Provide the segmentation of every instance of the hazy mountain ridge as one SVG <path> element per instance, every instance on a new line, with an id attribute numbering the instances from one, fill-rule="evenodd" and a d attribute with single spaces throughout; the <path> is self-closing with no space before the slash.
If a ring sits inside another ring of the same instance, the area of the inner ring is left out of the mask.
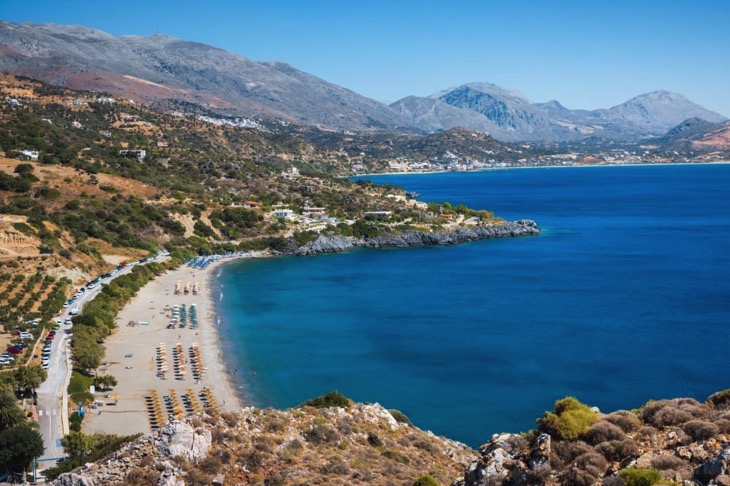
<path id="1" fill-rule="evenodd" d="M 504 140 L 549 140 L 562 141 L 594 136 L 624 140 L 635 139 L 650 135 L 661 135 L 684 120 L 695 117 L 714 122 L 725 121 L 725 117 L 695 104 L 681 95 L 664 91 L 657 91 L 640 95 L 624 103 L 607 109 L 589 110 L 570 110 L 555 100 L 544 103 L 533 103 L 518 92 L 487 83 L 469 83 L 421 98 L 407 97 L 394 103 L 390 106 L 407 116 L 414 122 L 424 119 L 428 122 L 424 129 L 438 130 L 459 126 L 489 133 L 496 138 Z M 437 100 L 460 110 L 454 111 L 429 109 Z M 448 113 L 448 117 L 438 116 L 442 113 Z"/>

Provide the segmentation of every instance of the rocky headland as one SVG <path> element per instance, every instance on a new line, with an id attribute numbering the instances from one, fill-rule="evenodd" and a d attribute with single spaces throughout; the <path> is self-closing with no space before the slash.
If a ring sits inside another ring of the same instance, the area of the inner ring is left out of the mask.
<path id="1" fill-rule="evenodd" d="M 513 222 L 481 226 L 459 227 L 447 230 L 431 232 L 409 231 L 398 234 L 386 234 L 371 238 L 365 239 L 335 235 L 321 235 L 314 240 L 290 252 L 299 256 L 343 252 L 359 248 L 391 248 L 446 245 L 451 245 L 493 238 L 505 238 L 540 235 L 540 231 L 536 223 L 530 220 L 521 220 Z"/>

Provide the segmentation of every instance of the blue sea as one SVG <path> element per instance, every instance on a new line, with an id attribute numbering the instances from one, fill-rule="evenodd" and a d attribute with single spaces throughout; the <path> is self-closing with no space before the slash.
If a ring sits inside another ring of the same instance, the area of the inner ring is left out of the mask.
<path id="1" fill-rule="evenodd" d="M 345 254 L 238 261 L 222 268 L 220 313 L 225 358 L 237 374 L 247 400 L 258 406 L 290 407 L 336 388 L 355 401 L 374 402 L 405 412 L 417 426 L 477 447 L 499 431 L 525 432 L 558 399 L 570 394 L 605 411 L 638 407 L 650 399 L 689 396 L 702 400 L 730 383 L 730 164 L 509 170 L 473 173 L 369 177 L 375 182 L 395 184 L 419 193 L 423 201 L 442 201 L 489 209 L 505 219 L 533 218 L 543 230 L 539 237 L 493 240 L 448 247 L 357 251 Z"/>

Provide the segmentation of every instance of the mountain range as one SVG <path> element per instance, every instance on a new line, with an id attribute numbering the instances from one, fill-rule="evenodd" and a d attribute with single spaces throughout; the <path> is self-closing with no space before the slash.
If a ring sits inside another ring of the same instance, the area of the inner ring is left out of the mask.
<path id="1" fill-rule="evenodd" d="M 508 90 L 489 83 L 469 83 L 422 98 L 411 96 L 394 103 L 390 106 L 409 118 L 412 124 L 426 130 L 439 130 L 459 126 L 486 132 L 500 140 L 519 141 L 551 140 L 555 141 L 574 140 L 590 136 L 623 140 L 629 140 L 650 135 L 661 135 L 688 118 L 698 118 L 711 122 L 720 122 L 727 119 L 723 116 L 701 107 L 679 94 L 663 91 L 656 91 L 640 95 L 624 103 L 607 109 L 587 110 L 570 110 L 555 100 L 544 103 L 533 103 L 516 90 Z"/>
<path id="2" fill-rule="evenodd" d="M 0 22 L 0 70 L 76 89 L 95 90 L 133 99 L 168 109 L 175 107 L 198 108 L 221 115 L 281 120 L 328 129 L 362 131 L 397 131 L 427 133 L 461 127 L 485 133 L 504 141 L 562 141 L 593 137 L 628 140 L 661 135 L 687 119 L 696 118 L 715 123 L 726 121 L 724 116 L 706 109 L 675 93 L 657 91 L 641 95 L 612 108 L 593 110 L 570 110 L 556 101 L 533 103 L 517 91 L 486 83 L 469 83 L 424 97 L 409 96 L 389 105 L 371 99 L 280 62 L 253 61 L 237 54 L 203 44 L 176 39 L 165 35 L 116 37 L 98 30 L 81 26 Z"/>

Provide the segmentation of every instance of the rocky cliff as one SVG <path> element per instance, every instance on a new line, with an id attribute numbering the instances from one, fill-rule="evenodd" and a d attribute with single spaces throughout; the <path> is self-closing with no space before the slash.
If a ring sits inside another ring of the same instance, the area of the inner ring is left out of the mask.
<path id="1" fill-rule="evenodd" d="M 347 251 L 357 248 L 388 248 L 443 245 L 451 245 L 486 239 L 539 235 L 540 231 L 534 221 L 528 220 L 521 220 L 514 222 L 484 226 L 466 227 L 461 227 L 451 230 L 429 233 L 418 231 L 405 232 L 401 234 L 388 234 L 368 239 L 360 239 L 335 235 L 321 235 L 315 240 L 308 243 L 297 249 L 293 253 L 299 256 L 327 253 L 334 253 Z"/>
<path id="2" fill-rule="evenodd" d="M 460 475 L 463 468 L 478 457 L 475 451 L 464 445 L 421 430 L 411 425 L 406 417 L 395 411 L 389 411 L 377 404 L 352 404 L 345 408 L 336 407 L 319 409 L 308 406 L 285 411 L 245 408 L 239 414 L 205 415 L 170 424 L 158 431 L 126 445 L 119 451 L 96 463 L 90 463 L 72 472 L 63 474 L 51 484 L 67 486 L 162 485 L 168 486 L 257 484 L 266 485 L 298 484 L 302 485 L 319 484 L 350 485 L 355 484 L 412 484 L 418 477 L 428 474 L 440 483 L 448 483 Z"/>
<path id="3" fill-rule="evenodd" d="M 464 445 L 418 429 L 401 412 L 385 409 L 377 404 L 354 404 L 344 399 L 340 406 L 322 402 L 286 410 L 246 408 L 237 414 L 197 415 L 169 425 L 154 434 L 137 439 L 111 455 L 60 476 L 52 484 L 67 486 L 120 485 L 125 484 L 174 486 L 255 484 L 260 485 L 356 484 L 437 486 L 538 485 L 610 486 L 668 484 L 687 486 L 730 486 L 730 389 L 710 396 L 705 403 L 689 398 L 651 401 L 637 410 L 603 413 L 572 398 L 557 401 L 554 412 L 546 412 L 535 430 L 524 434 L 498 433 L 476 451 Z"/>

